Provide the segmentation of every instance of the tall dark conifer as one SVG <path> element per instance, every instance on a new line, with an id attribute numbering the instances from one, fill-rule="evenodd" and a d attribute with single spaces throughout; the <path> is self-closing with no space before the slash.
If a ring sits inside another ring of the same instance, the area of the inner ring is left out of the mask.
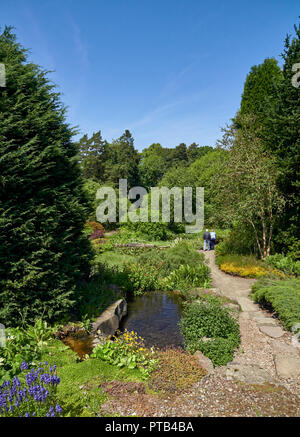
<path id="1" fill-rule="evenodd" d="M 284 250 L 291 249 L 300 251 L 300 228 L 299 224 L 300 208 L 300 198 L 299 194 L 300 184 L 299 180 L 300 158 L 300 88 L 293 85 L 292 79 L 294 74 L 293 67 L 294 64 L 300 63 L 300 25 L 295 27 L 295 37 L 286 36 L 285 47 L 282 57 L 284 61 L 283 70 L 283 78 L 279 83 L 275 83 L 273 91 L 274 97 L 272 97 L 265 123 L 265 142 L 276 157 L 282 173 L 279 183 L 280 188 L 285 195 L 288 201 L 285 211 L 278 225 L 278 234 L 276 238 L 278 250 Z"/>
<path id="2" fill-rule="evenodd" d="M 27 62 L 27 51 L 18 44 L 10 28 L 6 28 L 0 36 L 0 63 L 4 63 L 6 70 L 6 87 L 0 90 L 0 321 L 8 325 L 16 325 L 22 319 L 32 320 L 43 315 L 45 318 L 52 319 L 68 310 L 73 305 L 73 294 L 77 281 L 89 273 L 89 263 L 91 256 L 89 243 L 83 235 L 82 230 L 85 221 L 86 199 L 83 192 L 81 175 L 77 160 L 78 151 L 71 139 L 74 133 L 65 120 L 65 111 L 56 92 L 43 71 L 37 65 Z"/>

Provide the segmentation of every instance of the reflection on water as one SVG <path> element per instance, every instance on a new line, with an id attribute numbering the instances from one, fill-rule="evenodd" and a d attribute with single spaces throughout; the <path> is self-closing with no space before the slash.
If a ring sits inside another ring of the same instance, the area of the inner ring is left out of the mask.
<path id="1" fill-rule="evenodd" d="M 173 293 L 157 292 L 149 292 L 141 296 L 134 297 L 132 301 L 128 301 L 128 314 L 121 322 L 120 330 L 136 331 L 139 335 L 145 339 L 146 347 L 155 346 L 161 348 L 169 346 L 183 347 L 183 339 L 180 332 L 178 324 L 182 309 L 181 298 Z"/>
<path id="2" fill-rule="evenodd" d="M 92 341 L 93 343 L 93 336 L 89 335 L 84 335 L 79 337 L 70 335 L 61 340 L 67 346 L 68 346 L 82 358 L 87 354 L 91 354 L 93 347 Z"/>

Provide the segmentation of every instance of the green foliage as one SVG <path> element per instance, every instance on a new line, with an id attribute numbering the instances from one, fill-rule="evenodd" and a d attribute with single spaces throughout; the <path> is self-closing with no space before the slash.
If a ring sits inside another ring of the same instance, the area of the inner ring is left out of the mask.
<path id="1" fill-rule="evenodd" d="M 111 185 L 118 188 L 119 179 L 123 178 L 128 180 L 129 188 L 138 184 L 138 166 L 139 158 L 138 153 L 134 148 L 134 142 L 130 132 L 127 129 L 122 136 L 110 143 L 102 139 L 101 132 L 99 131 L 95 133 L 89 139 L 86 134 L 80 139 L 77 145 L 79 149 L 79 158 L 84 178 L 91 179 L 100 184 Z"/>
<path id="2" fill-rule="evenodd" d="M 243 255 L 251 254 L 258 255 L 257 245 L 255 241 L 255 237 L 253 233 L 253 229 L 248 225 L 244 223 L 238 222 L 239 223 L 234 223 L 233 227 L 229 230 L 223 235 L 217 232 L 217 239 L 219 240 L 219 236 L 221 241 L 218 241 L 218 243 L 215 248 L 215 253 L 218 255 L 236 254 Z"/>
<path id="3" fill-rule="evenodd" d="M 34 325 L 28 325 L 24 328 L 6 328 L 6 335 L 7 339 L 5 347 L 0 347 L 0 382 L 10 378 L 11 378 L 21 372 L 20 367 L 23 361 L 37 363 L 41 356 L 43 350 L 47 346 L 48 342 L 52 335 L 53 329 L 48 326 L 46 321 L 39 319 L 37 319 Z"/>
<path id="4" fill-rule="evenodd" d="M 291 275 L 300 276 L 300 261 L 294 261 L 294 260 L 292 256 L 286 256 L 283 254 L 276 254 L 270 256 L 266 258 L 265 262 L 270 266 L 274 268 L 278 269 L 289 275 Z"/>
<path id="5" fill-rule="evenodd" d="M 252 288 L 253 293 L 253 297 L 255 301 L 264 305 L 266 304 L 271 306 L 278 315 L 280 321 L 286 329 L 291 330 L 295 324 L 300 322 L 300 279 L 291 279 L 278 281 L 267 279 L 261 279 L 254 284 Z"/>
<path id="6" fill-rule="evenodd" d="M 205 301 L 195 302 L 186 306 L 179 324 L 187 349 L 193 351 L 198 350 L 204 353 L 207 357 L 211 359 L 214 365 L 226 365 L 228 361 L 232 361 L 235 348 L 239 346 L 240 338 L 239 325 L 231 316 L 228 310 L 222 307 L 221 303 L 215 298 L 211 298 L 207 296 Z M 202 339 L 205 337 L 209 340 Z"/>
<path id="7" fill-rule="evenodd" d="M 249 114 L 255 114 L 262 123 L 264 120 L 266 108 L 266 103 L 270 105 L 270 99 L 274 99 L 273 88 L 275 83 L 281 82 L 282 78 L 282 73 L 275 58 L 266 58 L 262 64 L 253 66 L 247 76 L 244 86 L 241 103 L 240 115 Z M 237 117 L 237 122 L 239 122 L 239 117 Z"/>
<path id="8" fill-rule="evenodd" d="M 157 223 L 153 222 L 128 222 L 122 227 L 124 227 L 135 233 L 136 236 L 149 241 L 158 240 L 163 241 L 171 239 L 175 235 L 170 231 L 168 223 L 158 222 Z"/>
<path id="9" fill-rule="evenodd" d="M 102 140 L 101 132 L 98 131 L 89 138 L 86 134 L 80 139 L 77 145 L 79 150 L 79 155 L 82 172 L 84 178 L 91 181 L 92 180 L 98 183 L 102 180 L 105 169 L 105 159 L 107 155 L 108 143 L 104 140 Z"/>
<path id="10" fill-rule="evenodd" d="M 8 326 L 16 326 L 24 317 L 29 322 L 42 315 L 48 319 L 53 319 L 68 311 L 74 305 L 74 292 L 77 281 L 89 273 L 89 263 L 92 256 L 89 242 L 84 236 L 82 232 L 86 217 L 86 207 L 88 202 L 83 190 L 79 166 L 77 162 L 77 149 L 71 140 L 74 132 L 65 121 L 65 111 L 56 92 L 43 71 L 37 65 L 27 62 L 27 53 L 17 42 L 10 29 L 6 28 L 0 36 L 0 62 L 6 65 L 6 88 L 0 92 L 0 268 L 0 319 Z"/>
<path id="11" fill-rule="evenodd" d="M 134 295 L 140 295 L 147 291 L 156 290 L 159 288 L 159 284 L 158 280 L 159 276 L 159 270 L 160 264 L 158 263 L 148 264 L 144 265 L 139 263 L 126 263 L 123 268 L 122 272 L 125 278 L 121 283 L 125 291 L 129 294 L 134 293 Z"/>
<path id="12" fill-rule="evenodd" d="M 157 360 L 155 357 L 155 353 L 153 349 L 149 350 L 145 348 L 143 339 L 134 332 L 128 332 L 126 329 L 125 332 L 119 336 L 114 337 L 114 341 L 108 340 L 106 343 L 97 345 L 93 350 L 91 357 L 106 361 L 113 365 L 121 368 L 126 367 L 129 369 L 134 369 L 139 368 L 143 379 L 147 379 L 157 364 Z"/>
<path id="13" fill-rule="evenodd" d="M 95 220 L 96 218 L 96 210 L 99 205 L 102 201 L 100 199 L 96 199 L 96 194 L 97 190 L 101 188 L 101 183 L 97 182 L 92 179 L 86 179 L 83 186 L 84 190 L 89 201 L 89 214 L 88 216 L 89 220 Z"/>
<path id="14" fill-rule="evenodd" d="M 75 316 L 81 320 L 85 317 L 90 318 L 98 316 L 102 312 L 111 304 L 115 301 L 125 296 L 121 290 L 111 290 L 109 286 L 117 274 L 117 268 L 111 267 L 104 263 L 97 265 L 97 270 L 93 276 L 89 280 L 78 285 L 75 295 L 76 303 L 74 310 Z"/>
<path id="15" fill-rule="evenodd" d="M 159 250 L 154 250 L 149 253 L 145 253 L 140 256 L 140 262 L 149 264 L 154 263 L 160 263 L 160 267 L 159 269 L 161 278 L 168 276 L 172 272 L 177 269 L 182 265 L 188 265 L 192 267 L 195 267 L 204 262 L 204 256 L 194 250 L 193 245 L 189 240 L 179 240 L 174 246 L 167 249 Z"/>
<path id="16" fill-rule="evenodd" d="M 161 281 L 163 289 L 170 290 L 174 290 L 176 289 L 185 291 L 194 288 L 204 287 L 205 288 L 209 286 L 210 282 L 210 271 L 209 267 L 204 264 L 200 264 L 196 266 L 185 265 L 181 265 L 178 269 L 174 271 L 168 276 Z"/>
<path id="17" fill-rule="evenodd" d="M 294 26 L 295 34 L 292 36 L 286 36 L 285 45 L 282 56 L 284 62 L 282 74 L 283 78 L 279 83 L 275 82 L 273 88 L 273 93 L 274 97 L 267 108 L 263 132 L 264 140 L 266 147 L 275 157 L 278 165 L 281 169 L 281 174 L 278 180 L 278 186 L 283 194 L 288 200 L 285 206 L 285 210 L 276 224 L 275 235 L 276 249 L 279 251 L 287 252 L 292 242 L 300 239 L 299 228 L 300 201 L 299 196 L 300 140 L 300 97 L 299 88 L 294 87 L 292 83 L 292 77 L 295 73 L 292 71 L 292 67 L 295 63 L 299 63 L 300 55 L 300 25 Z"/>

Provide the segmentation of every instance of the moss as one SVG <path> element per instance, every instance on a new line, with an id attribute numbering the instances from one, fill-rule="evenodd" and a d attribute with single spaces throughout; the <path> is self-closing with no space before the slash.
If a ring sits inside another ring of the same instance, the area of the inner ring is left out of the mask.
<path id="1" fill-rule="evenodd" d="M 102 383 L 115 380 L 128 381 L 142 381 L 139 370 L 120 369 L 101 360 L 95 359 L 89 359 L 85 361 L 80 361 L 77 355 L 64 345 L 58 340 L 52 340 L 43 355 L 42 360 L 47 360 L 49 363 L 57 365 L 57 373 L 61 380 L 57 393 L 59 402 L 64 410 L 63 415 L 75 417 L 82 416 L 97 416 L 101 414 L 100 411 L 101 404 L 107 400 L 107 395 L 101 387 Z"/>

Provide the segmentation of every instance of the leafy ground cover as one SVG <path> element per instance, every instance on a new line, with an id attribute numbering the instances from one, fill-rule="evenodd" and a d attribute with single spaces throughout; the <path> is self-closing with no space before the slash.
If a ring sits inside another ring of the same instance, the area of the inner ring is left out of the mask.
<path id="1" fill-rule="evenodd" d="M 235 349 L 240 345 L 240 334 L 238 322 L 233 318 L 228 309 L 223 307 L 222 302 L 219 298 L 206 294 L 201 300 L 195 301 L 185 307 L 180 323 L 180 328 L 185 341 L 185 347 L 192 352 L 199 350 L 211 360 L 215 366 L 228 364 L 227 362 L 232 361 Z"/>
<path id="2" fill-rule="evenodd" d="M 252 287 L 253 299 L 260 304 L 271 307 L 278 315 L 278 318 L 286 329 L 290 330 L 298 323 L 300 323 L 300 279 L 296 278 L 291 279 L 281 280 L 262 279 L 256 282 Z"/>

